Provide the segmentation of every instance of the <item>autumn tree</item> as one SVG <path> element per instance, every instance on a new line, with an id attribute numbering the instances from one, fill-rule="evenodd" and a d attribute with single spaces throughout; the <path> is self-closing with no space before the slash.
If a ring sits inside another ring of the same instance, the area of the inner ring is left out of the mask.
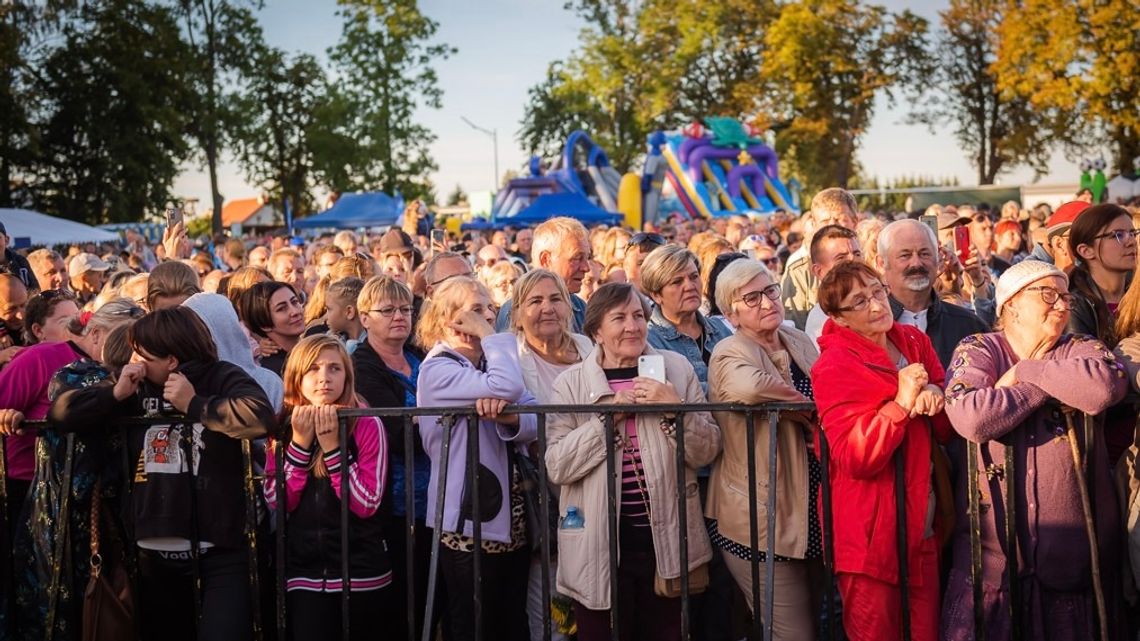
<path id="1" fill-rule="evenodd" d="M 1047 172 L 1053 144 L 1052 127 L 1047 114 L 1034 109 L 1025 97 L 999 90 L 993 69 L 999 42 L 998 29 L 1002 22 L 1002 9 L 1006 0 L 951 0 L 950 7 L 940 13 L 941 28 L 933 47 L 934 65 L 930 74 L 914 78 L 913 86 L 918 94 L 911 116 L 912 121 L 928 125 L 932 129 L 949 125 L 977 171 L 979 184 L 991 185 L 999 174 L 1018 165 L 1028 165 L 1040 176 Z"/>
<path id="2" fill-rule="evenodd" d="M 1132 158 L 1140 155 L 1140 15 L 1134 0 L 1023 0 L 1008 3 L 997 33 L 1000 44 L 994 66 L 998 89 L 1028 100 L 1033 108 L 1045 114 L 1053 126 L 1052 133 L 1058 138 L 1071 141 L 1069 150 L 1087 151 L 1090 145 L 1106 143 L 1111 146 L 1115 167 L 1119 171 L 1130 169 Z"/>
<path id="3" fill-rule="evenodd" d="M 846 187 L 857 171 L 856 150 L 870 123 L 879 96 L 892 100 L 902 80 L 929 73 L 929 60 L 921 42 L 927 31 L 927 21 L 907 11 L 893 15 L 882 7 L 849 0 L 800 0 L 786 3 L 765 36 L 764 75 L 769 79 L 768 91 L 761 97 L 762 119 L 772 123 L 777 132 L 777 150 L 791 160 L 809 191 L 826 186 Z"/>

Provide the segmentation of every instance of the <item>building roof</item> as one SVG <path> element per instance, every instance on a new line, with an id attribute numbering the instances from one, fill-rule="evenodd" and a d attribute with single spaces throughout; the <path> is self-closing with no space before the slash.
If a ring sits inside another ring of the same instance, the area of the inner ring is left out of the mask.
<path id="1" fill-rule="evenodd" d="M 252 216 L 265 204 L 261 198 L 253 198 L 234 200 L 228 202 L 223 206 L 222 217 L 222 223 L 223 227 L 229 227 L 234 224 L 239 224 L 243 223 Z"/>

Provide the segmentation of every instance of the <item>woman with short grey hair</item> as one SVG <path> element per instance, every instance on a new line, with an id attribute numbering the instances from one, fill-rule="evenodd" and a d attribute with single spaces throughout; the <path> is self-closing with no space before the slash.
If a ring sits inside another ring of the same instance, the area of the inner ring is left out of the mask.
<path id="1" fill-rule="evenodd" d="M 817 425 L 804 414 L 781 412 L 777 436 L 778 458 L 776 500 L 777 539 L 769 543 L 765 527 L 758 528 L 756 549 L 751 548 L 748 493 L 738 489 L 768 479 L 768 422 L 757 420 L 754 448 L 756 465 L 754 476 L 749 479 L 746 415 L 742 412 L 713 412 L 722 430 L 724 453 L 713 465 L 706 502 L 706 521 L 710 537 L 753 610 L 752 563 L 765 563 L 768 549 L 775 552 L 773 595 L 766 595 L 764 585 L 759 586 L 760 601 L 773 597 L 773 639 L 814 639 L 820 597 L 822 561 L 821 529 L 816 504 L 822 476 L 820 465 L 810 447 Z M 784 316 L 780 285 L 761 262 L 751 259 L 737 259 L 725 268 L 717 281 L 716 303 L 738 331 L 715 346 L 709 366 L 709 402 L 754 405 L 769 402 L 805 402 L 814 399 L 809 373 L 819 354 L 806 333 L 783 324 Z M 767 513 L 767 487 L 757 491 L 756 502 L 760 514 Z"/>
<path id="2" fill-rule="evenodd" d="M 732 334 L 723 324 L 711 321 L 698 311 L 702 302 L 702 285 L 698 258 L 686 248 L 678 245 L 663 245 L 649 253 L 641 267 L 641 288 L 656 304 L 649 322 L 648 343 L 655 348 L 680 353 L 690 361 L 703 387 L 707 388 L 709 359 L 716 344 Z"/>

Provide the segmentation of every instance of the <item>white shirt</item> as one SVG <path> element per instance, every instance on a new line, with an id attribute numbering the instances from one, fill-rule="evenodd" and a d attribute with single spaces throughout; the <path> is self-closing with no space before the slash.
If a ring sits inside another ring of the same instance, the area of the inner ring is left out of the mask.
<path id="1" fill-rule="evenodd" d="M 811 339 L 817 350 L 819 349 L 818 340 L 822 333 L 823 327 L 828 318 L 819 305 L 817 304 L 810 309 L 805 324 L 804 331 Z"/>
<path id="2" fill-rule="evenodd" d="M 904 309 L 898 318 L 897 322 L 913 326 L 918 328 L 924 333 L 926 332 L 928 323 L 928 310 L 926 309 L 916 313 Z"/>

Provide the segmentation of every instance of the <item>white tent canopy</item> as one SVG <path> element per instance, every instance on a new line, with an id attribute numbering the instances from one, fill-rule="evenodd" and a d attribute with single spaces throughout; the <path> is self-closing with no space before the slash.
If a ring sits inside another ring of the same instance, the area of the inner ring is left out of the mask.
<path id="1" fill-rule="evenodd" d="M 121 237 L 115 233 L 77 222 L 23 209 L 8 209 L 0 208 L 0 223 L 4 224 L 8 235 L 11 239 L 28 238 L 32 246 L 52 246 L 63 244 L 93 242 L 117 242 Z"/>

